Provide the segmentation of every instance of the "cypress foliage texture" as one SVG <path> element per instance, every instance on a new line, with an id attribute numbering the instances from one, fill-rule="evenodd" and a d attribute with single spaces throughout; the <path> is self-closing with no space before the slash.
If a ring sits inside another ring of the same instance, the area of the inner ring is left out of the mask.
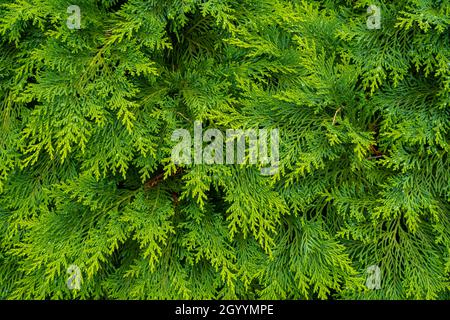
<path id="1" fill-rule="evenodd" d="M 0 299 L 446 299 L 450 297 L 450 1 L 446 0 L 147 0 L 0 0 Z M 230 164 L 177 163 L 172 156 L 174 130 L 185 129 L 192 133 L 198 120 L 205 130 L 267 129 L 279 131 L 279 163 L 275 175 L 261 175 L 261 164 L 242 163 Z"/>

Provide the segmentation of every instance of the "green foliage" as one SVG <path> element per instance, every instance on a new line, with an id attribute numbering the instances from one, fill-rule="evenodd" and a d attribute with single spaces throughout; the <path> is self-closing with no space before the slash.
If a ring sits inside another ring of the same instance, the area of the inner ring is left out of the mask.
<path id="1" fill-rule="evenodd" d="M 0 0 L 0 299 L 338 299 L 445 299 L 449 297 L 450 243 L 450 2 L 442 0 L 355 1 L 343 0 L 153 0 L 77 1 L 55 0 Z M 172 131 L 183 128 L 191 131 L 197 119 L 208 128 L 228 129 L 255 128 L 280 129 L 280 170 L 275 176 L 262 176 L 258 167 L 250 165 L 176 165 L 171 159 Z M 83 274 L 81 291 L 68 289 L 66 269 L 75 263 Z M 381 289 L 371 290 L 365 286 L 367 268 L 373 264 L 381 268 Z M 81 30 L 67 28 L 67 7 L 73 3 L 81 8 Z M 367 6 L 376 4 L 381 10 L 381 29 L 367 29 Z"/>

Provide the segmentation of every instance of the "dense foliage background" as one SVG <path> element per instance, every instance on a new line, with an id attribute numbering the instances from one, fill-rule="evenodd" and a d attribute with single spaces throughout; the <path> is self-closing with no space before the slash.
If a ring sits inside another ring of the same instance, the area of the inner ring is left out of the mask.
<path id="1" fill-rule="evenodd" d="M 351 1 L 347 0 L 296 1 L 280 0 L 0 0 L 0 298 L 209 299 L 343 299 L 449 299 L 450 241 L 450 1 L 444 0 Z M 171 159 L 171 132 L 182 127 L 192 131 L 194 120 L 201 120 L 205 127 L 222 129 L 263 128 L 280 130 L 280 171 L 275 176 L 262 176 L 257 165 L 175 165 Z M 66 284 L 69 265 L 79 266 L 83 277 L 81 290 L 70 290 Z M 365 284 L 369 265 L 381 269 L 381 289 L 371 291 Z M 66 24 L 70 4 L 81 7 L 81 29 L 69 29 Z M 370 4 L 381 8 L 381 29 L 369 29 L 366 23 Z"/>

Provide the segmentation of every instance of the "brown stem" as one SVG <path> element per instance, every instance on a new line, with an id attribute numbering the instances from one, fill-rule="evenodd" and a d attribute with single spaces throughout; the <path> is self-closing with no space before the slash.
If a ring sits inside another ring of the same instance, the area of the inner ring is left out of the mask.
<path id="1" fill-rule="evenodd" d="M 147 181 L 144 185 L 144 189 L 147 190 L 154 187 L 161 181 L 164 179 L 165 172 L 163 172 L 161 173 Z M 173 174 L 171 175 L 174 176 L 182 172 L 182 170 L 181 168 L 177 168 L 176 172 Z"/>

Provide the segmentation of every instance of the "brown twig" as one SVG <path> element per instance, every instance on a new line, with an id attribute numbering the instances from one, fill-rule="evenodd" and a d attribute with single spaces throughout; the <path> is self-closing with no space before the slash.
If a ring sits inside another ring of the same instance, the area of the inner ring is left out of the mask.
<path id="1" fill-rule="evenodd" d="M 160 181 L 164 179 L 165 173 L 166 172 L 163 172 L 161 173 L 147 181 L 144 185 L 144 190 L 148 191 L 147 190 L 156 186 Z M 181 168 L 177 168 L 177 170 L 170 176 L 174 176 L 182 172 L 182 170 Z"/>
<path id="2" fill-rule="evenodd" d="M 384 157 L 383 153 L 379 151 L 375 145 L 371 145 L 370 147 L 370 151 L 374 154 L 366 159 L 369 160 L 378 159 Z"/>
<path id="3" fill-rule="evenodd" d="M 335 125 L 336 121 L 337 115 L 341 110 L 341 107 L 337 109 L 333 118 L 333 123 L 331 124 Z"/>
<path id="4" fill-rule="evenodd" d="M 144 189 L 147 190 L 157 185 L 164 177 L 164 172 L 154 177 L 147 181 L 144 185 Z"/>

